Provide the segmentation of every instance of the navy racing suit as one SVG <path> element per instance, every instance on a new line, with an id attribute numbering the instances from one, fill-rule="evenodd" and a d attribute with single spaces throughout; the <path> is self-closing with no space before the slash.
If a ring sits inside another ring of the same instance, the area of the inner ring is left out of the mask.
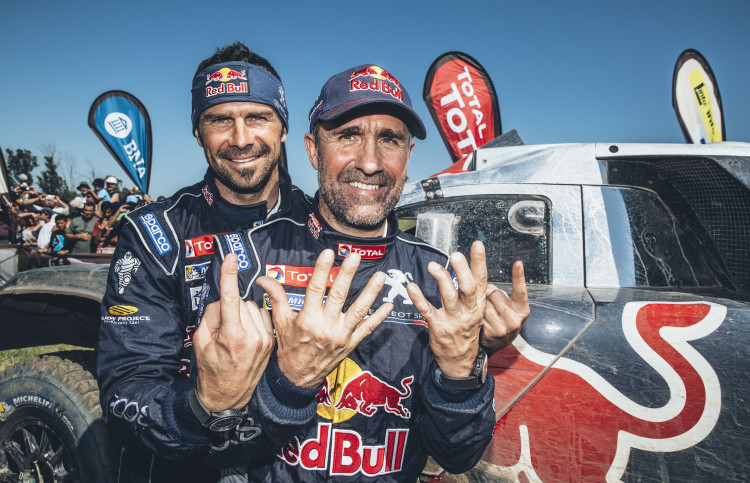
<path id="1" fill-rule="evenodd" d="M 252 416 L 262 432 L 268 421 L 273 424 L 276 439 L 283 435 L 274 419 L 281 415 L 295 414 L 296 418 L 288 418 L 288 438 L 285 443 L 278 439 L 271 443 L 282 447 L 258 448 L 259 438 L 245 446 L 246 460 L 255 460 L 240 477 L 237 473 L 221 481 L 359 481 L 376 479 L 380 481 L 416 481 L 430 454 L 447 471 L 464 472 L 477 463 L 491 439 L 495 422 L 493 377 L 489 377 L 479 389 L 457 390 L 441 385 L 435 377 L 436 360 L 430 349 L 428 324 L 414 307 L 406 291 L 406 284 L 414 280 L 434 307 L 442 306 L 437 281 L 427 271 L 428 262 L 434 261 L 448 268 L 448 256 L 398 229 L 395 213 L 388 217 L 388 236 L 375 238 L 356 238 L 334 231 L 317 212 L 311 210 L 307 217 L 278 218 L 246 233 L 235 233 L 216 237 L 217 254 L 223 258 L 230 250 L 251 260 L 238 271 L 241 297 L 269 308 L 271 302 L 255 280 L 262 275 L 272 277 L 284 286 L 290 308 L 299 311 L 304 300 L 307 283 L 318 255 L 326 248 L 333 249 L 336 259 L 328 281 L 330 286 L 345 256 L 352 251 L 360 253 L 362 261 L 354 278 L 343 310 L 347 310 L 376 271 L 386 273 L 386 282 L 369 313 L 385 302 L 393 302 L 393 310 L 382 324 L 359 344 L 327 378 L 322 387 L 308 392 L 294 386 L 281 372 L 273 355 L 253 397 L 261 402 L 253 407 L 260 411 Z M 207 279 L 210 288 L 207 302 L 219 299 L 219 263 L 216 259 Z M 275 457 L 258 462 L 263 451 L 272 451 Z"/>
<path id="2" fill-rule="evenodd" d="M 296 211 L 309 212 L 310 200 L 292 184 L 288 174 L 279 166 L 280 200 L 268 215 L 265 202 L 249 206 L 233 206 L 221 198 L 215 184 L 212 170 L 208 170 L 203 181 L 180 191 L 165 201 L 149 204 L 126 215 L 112 261 L 102 306 L 97 370 L 102 410 L 110 432 L 125 448 L 120 461 L 120 481 L 204 481 L 215 478 L 198 456 L 207 454 L 211 435 L 203 428 L 187 406 L 194 320 L 204 296 L 204 280 L 213 257 L 213 235 L 249 229 L 277 216 L 288 216 Z"/>

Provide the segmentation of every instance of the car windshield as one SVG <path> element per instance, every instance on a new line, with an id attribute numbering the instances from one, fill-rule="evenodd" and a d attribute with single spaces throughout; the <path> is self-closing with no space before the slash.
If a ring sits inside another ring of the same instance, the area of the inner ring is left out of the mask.
<path id="1" fill-rule="evenodd" d="M 523 261 L 527 283 L 549 283 L 550 219 L 549 201 L 543 197 L 523 195 L 507 195 L 487 196 L 478 197 L 466 197 L 432 201 L 408 206 L 397 210 L 401 230 L 424 239 L 445 252 L 458 251 L 469 257 L 470 246 L 474 240 L 481 240 L 486 247 L 489 280 L 493 282 L 512 282 L 512 264 L 518 260 Z"/>

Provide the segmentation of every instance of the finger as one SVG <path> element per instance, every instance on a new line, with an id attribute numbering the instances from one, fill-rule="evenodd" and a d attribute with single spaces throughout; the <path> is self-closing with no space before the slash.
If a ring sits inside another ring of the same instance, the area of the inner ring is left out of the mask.
<path id="1" fill-rule="evenodd" d="M 406 288 L 410 298 L 418 312 L 423 316 L 426 321 L 430 324 L 437 322 L 438 311 L 426 298 L 419 287 L 414 282 L 408 284 Z"/>
<path id="2" fill-rule="evenodd" d="M 219 301 L 208 304 L 205 308 L 203 316 L 194 334 L 194 344 L 197 346 L 201 346 L 210 342 L 220 325 L 220 302 Z"/>
<path id="3" fill-rule="evenodd" d="M 484 245 L 481 241 L 475 241 L 472 245 L 470 254 L 471 260 L 471 270 L 474 276 L 476 284 L 476 292 L 478 300 L 480 301 L 485 297 L 487 285 L 488 276 L 486 260 L 486 253 Z"/>
<path id="4" fill-rule="evenodd" d="M 241 299 L 239 294 L 238 277 L 238 260 L 236 254 L 230 253 L 225 258 L 221 266 L 220 273 L 220 316 L 218 321 L 220 334 L 223 333 L 228 336 L 232 336 L 241 330 L 242 326 L 240 318 L 240 305 Z"/>
<path id="5" fill-rule="evenodd" d="M 356 253 L 350 253 L 344 260 L 329 290 L 324 309 L 324 313 L 330 317 L 337 317 L 341 312 L 347 297 L 352 280 L 360 264 L 361 256 Z"/>
<path id="6" fill-rule="evenodd" d="M 511 296 L 514 307 L 520 312 L 525 313 L 529 312 L 529 304 L 527 286 L 526 286 L 524 269 L 522 261 L 517 261 L 513 266 L 512 270 L 513 288 Z"/>
<path id="7" fill-rule="evenodd" d="M 385 281 L 385 274 L 382 272 L 376 272 L 370 279 L 365 287 L 357 298 L 347 311 L 345 319 L 348 327 L 352 330 L 366 317 L 372 305 L 382 289 Z"/>
<path id="8" fill-rule="evenodd" d="M 452 278 L 449 273 L 445 268 L 434 262 L 430 262 L 428 265 L 428 271 L 437 281 L 441 297 L 443 308 L 450 313 L 454 313 L 460 309 L 459 295 L 457 291 Z M 466 268 L 468 271 L 468 266 Z"/>
<path id="9" fill-rule="evenodd" d="M 387 303 L 382 305 L 372 314 L 363 320 L 356 328 L 352 334 L 349 347 L 352 349 L 358 345 L 362 340 L 373 332 L 386 318 L 393 308 L 393 303 Z"/>
<path id="10" fill-rule="evenodd" d="M 246 327 L 248 332 L 252 334 L 257 338 L 260 348 L 270 349 L 272 347 L 273 337 L 270 316 L 267 309 L 260 309 L 253 301 L 245 301 L 243 305 L 247 315 Z"/>
<path id="11" fill-rule="evenodd" d="M 512 315 L 513 310 L 510 304 L 510 300 L 507 295 L 503 290 L 498 289 L 487 296 L 487 305 L 491 305 L 492 307 L 497 313 L 500 318 L 508 320 Z"/>
<path id="12" fill-rule="evenodd" d="M 310 277 L 306 290 L 304 306 L 310 304 L 316 306 L 321 305 L 324 297 L 330 272 L 334 261 L 334 255 L 332 250 L 326 248 L 317 258 L 312 275 Z"/>
<path id="13" fill-rule="evenodd" d="M 464 255 L 459 252 L 453 252 L 450 257 L 450 262 L 457 279 L 460 296 L 464 304 L 471 308 L 475 307 L 477 302 L 477 294 L 476 292 L 477 284 L 471 269 Z"/>
<path id="14" fill-rule="evenodd" d="M 266 293 L 270 301 L 273 323 L 275 325 L 284 325 L 286 320 L 290 320 L 292 311 L 289 305 L 285 290 L 277 281 L 265 276 L 257 278 L 256 282 Z"/>

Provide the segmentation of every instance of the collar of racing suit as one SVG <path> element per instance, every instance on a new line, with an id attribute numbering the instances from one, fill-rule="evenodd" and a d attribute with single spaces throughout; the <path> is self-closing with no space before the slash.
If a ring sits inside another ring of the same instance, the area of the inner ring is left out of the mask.
<path id="1" fill-rule="evenodd" d="M 215 183 L 215 177 L 213 172 L 209 167 L 204 176 L 205 185 L 203 189 L 206 202 L 218 211 L 219 215 L 228 220 L 234 222 L 244 223 L 253 222 L 266 219 L 269 213 L 266 201 L 250 205 L 235 205 L 222 198 Z M 290 211 L 292 183 L 289 175 L 285 169 L 278 165 L 279 173 L 279 195 L 278 200 L 275 206 L 271 208 L 270 213 L 287 213 Z"/>
<path id="2" fill-rule="evenodd" d="M 363 263 L 374 263 L 385 257 L 386 250 L 390 248 L 395 241 L 397 236 L 398 221 L 395 212 L 391 211 L 386 219 L 387 232 L 384 236 L 363 238 L 344 234 L 334 229 L 323 217 L 318 210 L 318 193 L 316 193 L 314 204 L 314 210 L 308 217 L 308 227 L 313 235 L 318 231 L 317 241 L 326 248 L 334 250 L 337 262 L 341 262 L 346 255 L 353 251 L 360 253 Z M 319 222 L 317 230 L 315 220 Z"/>

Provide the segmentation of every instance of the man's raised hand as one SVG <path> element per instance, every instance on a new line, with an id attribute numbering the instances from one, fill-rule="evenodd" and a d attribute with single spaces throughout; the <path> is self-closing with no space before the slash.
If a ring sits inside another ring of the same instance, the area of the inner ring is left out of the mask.
<path id="1" fill-rule="evenodd" d="M 266 309 L 259 309 L 255 303 L 242 301 L 239 294 L 238 279 L 237 256 L 231 252 L 226 257 L 221 267 L 220 286 L 220 301 L 208 305 L 193 338 L 198 373 L 197 384 L 197 395 L 206 408 L 212 411 L 243 408 L 249 402 L 269 360 L 274 344 L 274 339 L 270 316 Z"/>
<path id="2" fill-rule="evenodd" d="M 276 332 L 278 364 L 281 371 L 294 385 L 304 388 L 316 388 L 322 384 L 326 376 L 336 368 L 352 350 L 384 320 L 393 307 L 390 303 L 383 304 L 372 314 L 367 316 L 369 310 L 384 285 L 385 275 L 381 272 L 375 273 L 355 301 L 346 312 L 342 312 L 352 280 L 360 263 L 360 255 L 352 253 L 345 258 L 325 299 L 325 293 L 330 271 L 334 261 L 333 250 L 327 249 L 320 254 L 308 283 L 302 308 L 298 313 L 290 309 L 284 288 L 277 282 L 267 277 L 261 277 L 256 281 L 267 293 L 271 301 L 273 324 Z"/>
<path id="3" fill-rule="evenodd" d="M 471 248 L 471 267 L 462 253 L 454 252 L 450 257 L 450 262 L 456 275 L 458 286 L 457 290 L 449 273 L 445 268 L 434 262 L 430 262 L 428 270 L 438 282 L 443 308 L 437 309 L 425 298 L 420 289 L 415 283 L 410 283 L 407 288 L 410 297 L 415 306 L 429 324 L 430 347 L 442 372 L 451 377 L 468 377 L 472 372 L 479 348 L 479 339 L 485 307 L 487 280 L 486 256 L 483 243 L 476 241 Z"/>

